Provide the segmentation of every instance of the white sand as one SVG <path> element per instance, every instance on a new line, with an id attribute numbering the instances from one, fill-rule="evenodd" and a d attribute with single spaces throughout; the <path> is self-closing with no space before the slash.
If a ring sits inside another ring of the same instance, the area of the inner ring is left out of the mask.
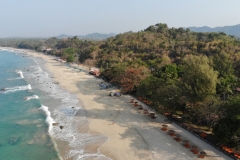
<path id="1" fill-rule="evenodd" d="M 188 160 L 199 159 L 190 150 L 185 148 L 182 144 L 182 142 L 177 142 L 165 132 L 161 131 L 162 124 L 166 123 L 165 117 L 158 115 L 157 119 L 152 119 L 138 110 L 129 102 L 132 97 L 128 95 L 124 95 L 118 98 L 116 97 L 109 97 L 108 93 L 114 89 L 100 90 L 98 83 L 102 81 L 84 72 L 81 72 L 65 66 L 48 56 L 43 54 L 24 50 L 30 55 L 43 58 L 47 62 L 46 66 L 51 73 L 53 73 L 55 81 L 59 82 L 60 85 L 71 93 L 76 94 L 83 105 L 84 108 L 87 112 L 87 116 L 90 123 L 89 128 L 91 134 L 100 134 L 108 136 L 109 140 L 100 148 L 100 152 L 106 156 L 114 160 Z M 190 141 L 190 144 L 194 144 L 207 153 L 206 160 L 223 160 L 232 159 L 227 156 L 182 128 L 173 123 L 167 126 L 183 136 L 181 137 Z M 149 108 L 146 105 L 142 104 L 145 108 Z"/>

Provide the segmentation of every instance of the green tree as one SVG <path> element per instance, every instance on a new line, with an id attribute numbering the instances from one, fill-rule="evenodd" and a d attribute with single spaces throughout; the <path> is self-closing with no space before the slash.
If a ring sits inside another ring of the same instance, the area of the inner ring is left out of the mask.
<path id="1" fill-rule="evenodd" d="M 149 98 L 153 99 L 154 94 L 156 94 L 156 90 L 158 89 L 160 84 L 161 84 L 161 79 L 158 78 L 153 76 L 150 76 L 148 77 L 142 81 L 140 85 L 137 89 L 137 91 L 138 95 L 139 95 L 145 98 Z"/>
<path id="2" fill-rule="evenodd" d="M 182 95 L 181 97 L 181 92 L 180 88 L 176 85 L 171 83 L 167 83 L 163 81 L 162 81 L 156 90 L 155 94 L 153 95 L 153 99 L 160 104 L 164 106 L 165 110 L 169 111 L 167 112 L 175 113 L 177 111 L 182 110 L 180 111 L 184 110 L 184 105 L 181 101 Z"/>
<path id="3" fill-rule="evenodd" d="M 219 77 L 226 79 L 231 79 L 235 77 L 234 74 L 234 70 L 232 62 L 229 58 L 230 58 L 228 54 L 222 51 L 218 54 L 216 54 L 213 56 L 211 58 L 213 62 L 213 66 L 214 70 L 215 70 L 219 72 L 218 78 Z"/>
<path id="4" fill-rule="evenodd" d="M 70 47 L 71 48 L 65 48 L 63 51 L 64 54 L 69 54 L 67 55 L 71 54 L 75 54 L 75 49 Z"/>
<path id="5" fill-rule="evenodd" d="M 197 56 L 189 55 L 184 58 L 184 72 L 182 76 L 182 82 L 180 86 L 182 88 L 183 94 L 187 97 L 189 97 L 189 100 L 192 102 L 204 101 L 209 95 L 214 95 L 216 92 L 216 87 L 218 80 L 217 78 L 218 74 L 209 64 L 210 63 L 209 59 L 205 56 Z"/>
<path id="6" fill-rule="evenodd" d="M 232 89 L 235 85 L 235 79 L 234 70 L 232 62 L 229 58 L 229 55 L 224 52 L 220 52 L 219 54 L 216 54 L 213 56 L 211 58 L 213 62 L 213 66 L 214 70 L 218 71 L 219 72 L 218 79 L 219 77 L 219 82 L 217 85 L 217 93 L 221 95 L 222 95 L 224 100 L 226 99 L 226 95 L 230 94 L 232 93 Z"/>
<path id="7" fill-rule="evenodd" d="M 195 112 L 197 116 L 197 121 L 200 122 L 198 121 L 202 122 L 199 124 L 208 126 L 208 130 L 209 130 L 216 124 L 219 119 L 220 110 L 219 109 L 221 102 L 218 97 L 213 96 L 209 96 L 209 97 L 204 100 L 206 101 L 204 101 L 197 105 L 199 106 L 195 108 L 194 112 Z"/>
<path id="8" fill-rule="evenodd" d="M 226 98 L 226 95 L 232 94 L 233 93 L 232 88 L 233 86 L 231 82 L 226 79 L 221 78 L 220 77 L 219 82 L 217 86 L 218 92 L 223 95 L 223 99 L 225 102 Z"/>
<path id="9" fill-rule="evenodd" d="M 74 55 L 73 54 L 69 54 L 67 57 L 67 62 L 69 63 L 73 63 L 74 59 Z"/>
<path id="10" fill-rule="evenodd" d="M 177 67 L 176 64 L 169 64 L 161 68 L 161 78 L 167 81 L 173 80 L 177 79 L 178 75 Z"/>
<path id="11" fill-rule="evenodd" d="M 222 113 L 223 115 L 216 125 L 214 126 L 213 131 L 214 134 L 218 142 L 231 147 L 240 147 L 240 104 L 240 97 L 232 97 L 226 104 L 225 102 L 223 107 L 222 105 Z"/>
<path id="12" fill-rule="evenodd" d="M 75 49 L 73 48 L 67 48 L 63 50 L 63 57 L 65 57 L 66 58 L 68 63 L 73 63 L 75 55 Z"/>

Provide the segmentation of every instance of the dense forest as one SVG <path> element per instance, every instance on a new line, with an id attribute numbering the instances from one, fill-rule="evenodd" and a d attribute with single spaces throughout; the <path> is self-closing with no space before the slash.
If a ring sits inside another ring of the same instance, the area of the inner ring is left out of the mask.
<path id="1" fill-rule="evenodd" d="M 4 46 L 31 49 L 60 57 L 70 62 L 82 63 L 90 67 L 95 66 L 100 68 L 102 74 L 107 80 L 121 88 L 124 93 L 130 93 L 145 98 L 149 101 L 151 106 L 161 113 L 168 112 L 177 115 L 183 120 L 187 122 L 207 127 L 217 138 L 217 142 L 231 147 L 240 148 L 240 83 L 239 79 L 240 75 L 240 41 L 222 32 L 212 33 L 191 32 L 189 29 L 179 28 L 170 28 L 165 24 L 156 24 L 138 32 L 129 32 L 117 35 L 102 41 L 93 41 L 81 40 L 76 37 L 61 39 L 54 38 L 39 40 L 41 39 L 5 39 L 0 40 L 0 46 Z M 50 47 L 52 50 L 45 50 Z"/>

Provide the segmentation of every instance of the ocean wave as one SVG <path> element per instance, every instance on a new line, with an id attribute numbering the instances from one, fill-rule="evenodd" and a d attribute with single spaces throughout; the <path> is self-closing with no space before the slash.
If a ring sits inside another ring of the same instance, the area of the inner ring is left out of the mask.
<path id="1" fill-rule="evenodd" d="M 23 79 L 24 78 L 23 73 L 21 70 L 16 70 L 15 72 L 20 75 L 20 77 L 14 78 L 7 79 L 10 80 Z"/>
<path id="2" fill-rule="evenodd" d="M 46 122 L 49 126 L 48 132 L 49 132 L 50 135 L 52 130 L 53 125 L 51 124 L 55 123 L 55 122 L 51 116 L 51 115 L 50 111 L 49 111 L 47 106 L 43 106 L 43 105 L 39 108 L 42 109 L 44 111 L 47 116 L 46 121 Z"/>
<path id="3" fill-rule="evenodd" d="M 27 101 L 33 99 L 38 99 L 40 98 L 36 95 L 32 95 L 34 96 L 28 96 L 23 99 Z"/>
<path id="4" fill-rule="evenodd" d="M 1 51 L 7 51 L 11 52 L 12 50 L 4 48 L 0 48 Z"/>
<path id="5" fill-rule="evenodd" d="M 29 84 L 25 86 L 18 86 L 10 88 L 4 88 L 0 90 L 4 93 L 6 93 L 13 92 L 25 90 L 31 90 L 32 89 L 30 84 Z"/>
<path id="6" fill-rule="evenodd" d="M 2 51 L 15 52 L 15 51 L 11 49 L 1 48 Z"/>
<path id="7" fill-rule="evenodd" d="M 21 70 L 17 70 L 16 73 L 20 75 L 20 78 L 24 78 L 23 73 Z"/>

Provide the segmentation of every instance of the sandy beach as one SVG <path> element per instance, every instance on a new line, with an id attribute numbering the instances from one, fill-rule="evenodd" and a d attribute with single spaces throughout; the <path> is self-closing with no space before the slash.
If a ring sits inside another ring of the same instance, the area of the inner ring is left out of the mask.
<path id="1" fill-rule="evenodd" d="M 199 159 L 196 155 L 191 152 L 190 149 L 184 147 L 182 142 L 177 142 L 165 132 L 161 130 L 163 124 L 167 124 L 169 129 L 176 131 L 176 133 L 180 134 L 182 139 L 189 141 L 191 145 L 195 145 L 202 151 L 206 152 L 207 156 L 203 159 L 212 160 L 225 160 L 232 159 L 184 129 L 173 123 L 169 123 L 164 116 L 157 114 L 157 119 L 152 119 L 148 116 L 144 115 L 143 111 L 139 110 L 130 103 L 131 95 L 124 95 L 120 97 L 112 97 L 108 96 L 109 91 L 117 90 L 117 88 L 112 88 L 104 90 L 100 90 L 99 84 L 102 80 L 94 77 L 86 72 L 66 66 L 65 64 L 55 60 L 50 56 L 27 50 L 22 50 L 26 53 L 31 56 L 43 58 L 46 62 L 46 67 L 53 75 L 54 80 L 60 84 L 64 89 L 77 96 L 82 106 L 86 112 L 86 115 L 89 122 L 89 131 L 91 135 L 104 135 L 108 137 L 107 142 L 102 145 L 99 149 L 102 154 L 114 160 L 190 160 Z M 100 146 L 97 144 L 93 144 L 86 147 L 85 152 L 91 152 Z M 88 68 L 81 65 L 80 66 L 74 65 L 74 66 L 88 70 Z M 149 107 L 138 101 L 144 108 L 148 109 Z"/>

